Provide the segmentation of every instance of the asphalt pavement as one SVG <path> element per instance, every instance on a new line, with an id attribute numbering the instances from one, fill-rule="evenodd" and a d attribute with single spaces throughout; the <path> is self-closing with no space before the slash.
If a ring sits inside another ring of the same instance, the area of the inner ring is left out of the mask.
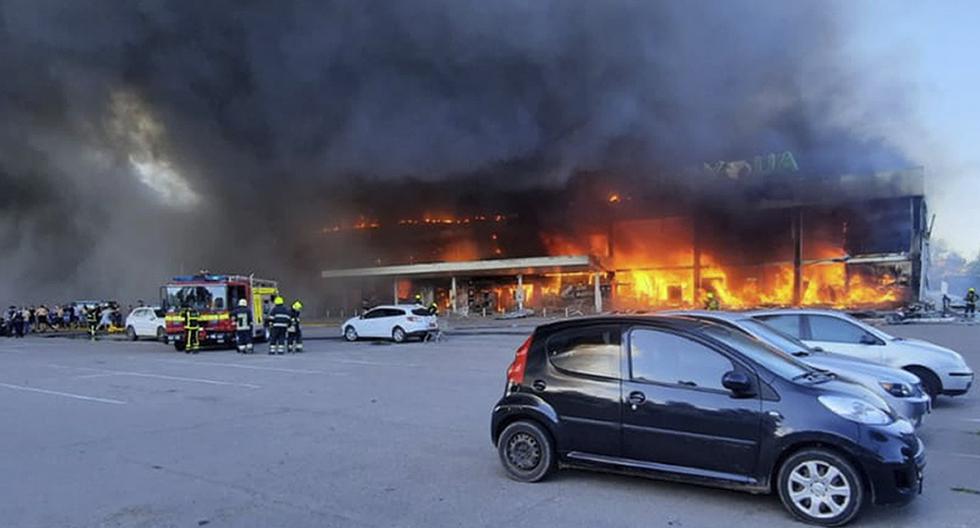
<path id="1" fill-rule="evenodd" d="M 450 335 L 442 342 L 398 345 L 342 342 L 326 329 L 312 330 L 306 353 L 292 356 L 242 355 L 226 350 L 185 355 L 159 343 L 38 338 L 0 339 L 0 526 L 13 528 L 94 527 L 479 527 L 488 526 L 637 527 L 797 526 L 775 498 L 625 476 L 567 470 L 539 484 L 519 484 L 506 478 L 489 439 L 489 412 L 504 387 L 504 372 L 523 336 L 517 332 Z M 976 388 L 964 398 L 941 398 L 920 432 L 929 452 L 924 494 L 907 507 L 869 508 L 855 526 L 980 527 L 980 397 Z M 927 338 L 961 351 L 975 370 L 980 371 L 980 326 L 890 326 L 895 334 Z"/>

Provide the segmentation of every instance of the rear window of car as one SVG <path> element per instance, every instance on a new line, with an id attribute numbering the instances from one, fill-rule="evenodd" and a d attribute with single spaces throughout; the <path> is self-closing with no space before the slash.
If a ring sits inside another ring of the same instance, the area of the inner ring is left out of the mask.
<path id="1" fill-rule="evenodd" d="M 620 374 L 620 356 L 621 328 L 617 326 L 596 326 L 590 327 L 574 328 L 558 332 L 547 339 L 547 348 L 549 359 L 556 368 L 570 373 L 611 378 L 618 378 Z"/>
<path id="2" fill-rule="evenodd" d="M 419 316 L 427 316 L 432 315 L 429 309 L 423 308 L 415 308 L 411 310 L 413 314 Z"/>

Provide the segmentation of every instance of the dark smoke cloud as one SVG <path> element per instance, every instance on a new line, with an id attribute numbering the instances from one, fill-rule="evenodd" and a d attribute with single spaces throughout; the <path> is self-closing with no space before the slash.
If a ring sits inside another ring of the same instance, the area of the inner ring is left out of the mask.
<path id="1" fill-rule="evenodd" d="M 649 171 L 716 159 L 740 159 L 762 152 L 792 150 L 811 173 L 893 168 L 904 160 L 885 140 L 856 131 L 883 112 L 904 112 L 902 98 L 884 92 L 874 107 L 853 109 L 854 95 L 873 73 L 858 71 L 851 61 L 842 6 L 825 2 L 685 2 L 560 0 L 483 2 L 462 0 L 340 1 L 77 2 L 1 0 L 0 19 L 0 300 L 53 301 L 79 296 L 152 297 L 162 277 L 203 267 L 287 276 L 295 287 L 315 281 L 316 249 L 309 235 L 329 218 L 355 215 L 364 200 L 360 181 L 472 181 L 502 187 L 556 185 L 581 170 Z M 133 160 L 169 166 L 180 178 L 152 186 L 142 182 Z"/>

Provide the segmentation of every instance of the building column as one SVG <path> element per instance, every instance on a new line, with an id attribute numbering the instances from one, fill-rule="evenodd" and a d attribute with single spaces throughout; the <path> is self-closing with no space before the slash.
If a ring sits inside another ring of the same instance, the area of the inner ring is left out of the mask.
<path id="1" fill-rule="evenodd" d="M 398 294 L 398 281 L 397 277 L 393 279 L 393 304 L 397 305 L 399 301 Z"/>
<path id="2" fill-rule="evenodd" d="M 601 273 L 594 273 L 594 290 L 595 306 L 595 310 L 597 314 L 602 313 L 603 309 L 603 304 L 601 290 Z"/>
<path id="3" fill-rule="evenodd" d="M 802 222 L 802 209 L 798 208 L 792 213 L 791 227 L 793 246 L 793 295 L 792 302 L 794 306 L 799 306 L 802 301 L 802 269 L 803 247 Z"/>
<path id="4" fill-rule="evenodd" d="M 693 290 L 692 295 L 693 303 L 696 308 L 701 308 L 701 286 L 702 281 L 701 256 L 701 223 L 696 216 L 692 220 L 692 224 L 693 237 L 692 241 L 693 255 Z"/>
<path id="5" fill-rule="evenodd" d="M 515 296 L 517 303 L 517 307 L 518 311 L 524 311 L 524 300 L 523 279 L 523 275 L 518 273 L 517 278 L 517 288 Z"/>
<path id="6" fill-rule="evenodd" d="M 452 314 L 458 314 L 457 301 L 457 283 L 456 278 L 454 275 L 451 279 L 451 285 L 449 294 L 450 306 L 450 310 Z"/>

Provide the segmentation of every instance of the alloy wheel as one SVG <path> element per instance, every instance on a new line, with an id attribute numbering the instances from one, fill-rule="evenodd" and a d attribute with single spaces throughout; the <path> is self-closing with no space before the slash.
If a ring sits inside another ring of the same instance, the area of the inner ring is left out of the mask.
<path id="1" fill-rule="evenodd" d="M 828 519 L 840 515 L 848 506 L 852 498 L 852 488 L 846 477 L 837 467 L 823 460 L 807 460 L 794 467 L 789 475 L 789 497 L 795 507 L 808 516 L 817 519 Z"/>

